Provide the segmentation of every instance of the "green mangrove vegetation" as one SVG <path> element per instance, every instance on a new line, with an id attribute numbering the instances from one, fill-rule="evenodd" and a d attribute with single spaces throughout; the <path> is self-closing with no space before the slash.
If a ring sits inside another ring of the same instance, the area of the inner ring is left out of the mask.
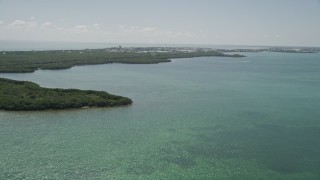
<path id="1" fill-rule="evenodd" d="M 244 57 L 243 55 L 235 54 L 227 54 L 208 48 L 149 47 L 122 48 L 120 45 L 119 47 L 100 49 L 70 50 L 31 51 L 6 51 L 0 52 L 0 73 L 22 73 L 33 72 L 39 69 L 47 69 L 51 70 L 60 69 L 66 69 L 74 66 L 113 63 L 142 64 L 150 64 L 166 62 L 170 62 L 172 58 L 186 58 L 208 56 L 233 57 Z M 132 100 L 128 98 L 109 94 L 106 92 L 86 90 L 68 89 L 55 89 L 43 88 L 36 84 L 31 82 L 21 81 L 17 81 L 0 78 L 0 109 L 5 110 L 34 110 L 57 109 L 62 109 L 88 107 L 106 107 L 132 104 Z"/>
<path id="2" fill-rule="evenodd" d="M 24 81 L 19 81 L 0 78 L 0 110 L 23 111 L 34 110 L 57 109 L 67 109 L 71 108 L 92 107 L 109 107 L 127 105 L 131 104 L 132 100 L 128 98 L 114 95 L 101 91 L 84 90 L 72 89 L 58 89 L 42 88 L 37 84 L 32 82 Z"/>
<path id="3" fill-rule="evenodd" d="M 139 64 L 151 64 L 165 62 L 170 62 L 170 59 L 175 58 L 186 58 L 206 56 L 236 57 L 243 57 L 242 55 L 236 54 L 225 54 L 212 49 L 196 48 L 152 48 L 154 47 L 146 48 L 122 48 L 121 46 L 116 48 L 96 49 L 74 50 L 61 50 L 39 51 L 8 51 L 0 52 L 0 72 L 5 73 L 20 73 L 33 72 L 38 69 L 48 69 L 52 70 L 57 69 L 67 69 L 79 65 L 88 65 L 97 64 L 116 63 Z"/>

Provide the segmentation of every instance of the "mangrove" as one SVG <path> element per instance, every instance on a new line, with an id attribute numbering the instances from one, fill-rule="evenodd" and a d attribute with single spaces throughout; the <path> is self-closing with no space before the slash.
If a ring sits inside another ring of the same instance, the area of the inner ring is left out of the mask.
<path id="1" fill-rule="evenodd" d="M 39 51 L 6 51 L 0 52 L 0 73 L 22 73 L 33 72 L 39 69 L 47 69 L 51 70 L 60 69 L 67 69 L 74 66 L 100 64 L 115 63 L 138 64 L 152 64 L 166 62 L 170 62 L 174 58 L 187 58 L 208 56 L 231 57 L 244 57 L 243 55 L 235 54 L 227 54 L 208 48 L 200 48 L 156 47 L 149 47 L 141 48 L 137 47 L 131 48 L 122 48 L 121 46 L 115 48 L 95 49 L 73 50 L 61 50 Z"/>
<path id="2" fill-rule="evenodd" d="M 0 110 L 19 111 L 24 111 L 54 109 L 68 109 L 72 108 L 93 107 L 110 107 L 128 105 L 132 103 L 131 99 L 125 97 L 113 95 L 103 91 L 84 90 L 72 89 L 44 88 L 35 83 L 27 81 L 19 81 L 2 78 L 0 78 Z"/>

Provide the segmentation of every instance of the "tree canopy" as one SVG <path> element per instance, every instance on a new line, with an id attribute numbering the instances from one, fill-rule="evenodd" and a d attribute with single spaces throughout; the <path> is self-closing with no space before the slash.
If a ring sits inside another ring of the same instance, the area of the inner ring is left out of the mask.
<path id="1" fill-rule="evenodd" d="M 0 78 L 0 109 L 5 110 L 12 110 L 21 111 L 34 110 L 57 109 L 82 108 L 80 107 L 107 107 L 127 105 L 131 104 L 132 100 L 128 98 L 120 96 L 113 95 L 106 92 L 100 91 L 85 90 L 71 89 L 58 89 L 42 88 L 37 84 L 32 82 L 24 81 L 18 81 Z"/>

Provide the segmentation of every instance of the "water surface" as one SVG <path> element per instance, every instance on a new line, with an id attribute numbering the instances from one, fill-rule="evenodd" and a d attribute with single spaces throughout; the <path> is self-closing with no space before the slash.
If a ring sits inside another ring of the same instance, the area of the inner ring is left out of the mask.
<path id="1" fill-rule="evenodd" d="M 45 87 L 73 88 L 102 90 L 132 98 L 135 103 L 127 107 L 35 112 L 0 112 L 0 179 L 163 179 L 320 179 L 320 110 L 320 54 L 251 53 L 247 53 L 245 58 L 233 58 L 207 57 L 175 60 L 170 63 L 147 65 L 110 64 L 104 65 L 80 66 L 65 70 L 52 71 L 48 70 L 25 74 L 0 74 L 0 77 L 33 81 Z"/>

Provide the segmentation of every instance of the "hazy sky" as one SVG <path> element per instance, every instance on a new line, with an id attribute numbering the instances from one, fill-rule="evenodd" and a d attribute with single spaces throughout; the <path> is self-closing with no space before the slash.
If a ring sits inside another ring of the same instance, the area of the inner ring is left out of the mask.
<path id="1" fill-rule="evenodd" d="M 0 0 L 0 40 L 23 40 L 46 41 L 93 42 L 122 43 L 161 43 L 194 44 L 239 45 L 289 45 L 320 46 L 320 0 L 315 0 Z"/>

